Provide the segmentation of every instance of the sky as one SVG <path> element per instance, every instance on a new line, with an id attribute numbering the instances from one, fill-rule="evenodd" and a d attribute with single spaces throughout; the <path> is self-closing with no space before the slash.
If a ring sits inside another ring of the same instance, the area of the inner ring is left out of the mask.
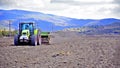
<path id="1" fill-rule="evenodd" d="M 0 9 L 7 10 L 16 9 L 20 10 L 24 10 L 33 11 L 40 12 L 48 14 L 52 14 L 62 16 L 74 18 L 81 19 L 96 19 L 111 18 L 116 18 L 120 19 L 120 0 L 0 0 Z"/>

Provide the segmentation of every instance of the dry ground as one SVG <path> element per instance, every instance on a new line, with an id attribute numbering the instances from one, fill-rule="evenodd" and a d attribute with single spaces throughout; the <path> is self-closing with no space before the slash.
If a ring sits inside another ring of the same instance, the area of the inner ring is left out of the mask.
<path id="1" fill-rule="evenodd" d="M 51 34 L 54 35 L 54 38 L 51 38 L 51 45 L 30 46 L 29 45 L 23 46 L 14 46 L 13 43 L 13 38 L 0 38 L 0 68 L 120 68 L 120 36 L 118 35 L 83 35 L 79 35 L 75 33 L 62 33 L 58 32 L 60 33 L 55 33 Z"/>

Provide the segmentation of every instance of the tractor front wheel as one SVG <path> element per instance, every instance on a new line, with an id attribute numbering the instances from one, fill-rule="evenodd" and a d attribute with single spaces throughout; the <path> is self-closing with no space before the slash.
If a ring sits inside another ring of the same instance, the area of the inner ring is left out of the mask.
<path id="1" fill-rule="evenodd" d="M 14 45 L 19 45 L 19 35 L 15 35 L 14 40 Z"/>
<path id="2" fill-rule="evenodd" d="M 31 37 L 31 45 L 36 46 L 37 46 L 37 36 L 33 35 Z"/>

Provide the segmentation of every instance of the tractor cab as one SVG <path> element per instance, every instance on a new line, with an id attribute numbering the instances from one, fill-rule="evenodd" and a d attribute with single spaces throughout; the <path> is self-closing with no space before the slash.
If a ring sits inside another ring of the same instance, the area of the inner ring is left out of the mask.
<path id="1" fill-rule="evenodd" d="M 20 33 L 19 31 L 20 35 L 27 35 L 27 36 L 35 34 L 34 33 L 34 28 L 35 30 L 34 25 L 33 23 L 20 23 L 19 25 L 19 29 Z"/>

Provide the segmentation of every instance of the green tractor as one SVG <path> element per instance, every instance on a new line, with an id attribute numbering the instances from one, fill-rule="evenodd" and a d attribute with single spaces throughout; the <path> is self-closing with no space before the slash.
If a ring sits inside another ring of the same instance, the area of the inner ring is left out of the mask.
<path id="1" fill-rule="evenodd" d="M 35 28 L 34 25 L 35 27 L 34 23 L 19 23 L 19 32 L 16 36 L 15 34 L 14 41 L 14 45 L 24 44 L 25 43 L 29 43 L 29 44 L 34 46 L 39 45 L 41 45 L 41 34 L 40 30 Z"/>

